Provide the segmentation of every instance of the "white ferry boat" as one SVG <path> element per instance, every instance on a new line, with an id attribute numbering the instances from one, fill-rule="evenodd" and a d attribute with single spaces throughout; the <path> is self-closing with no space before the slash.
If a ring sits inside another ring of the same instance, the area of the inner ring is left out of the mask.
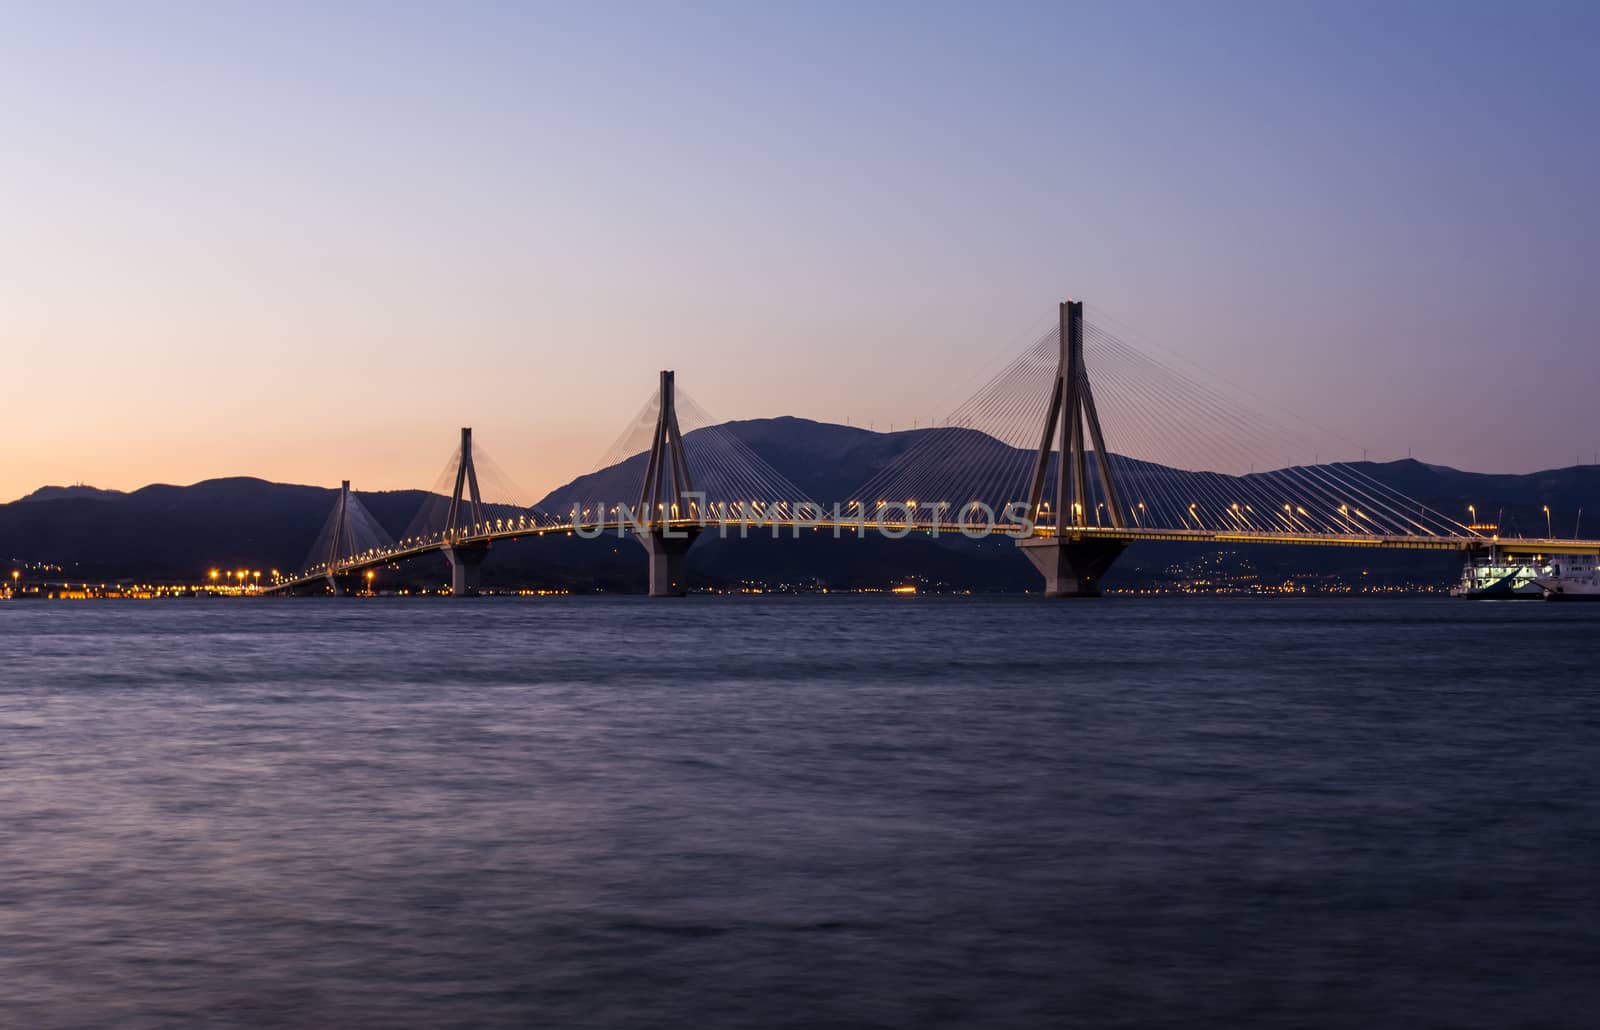
<path id="1" fill-rule="evenodd" d="M 1464 565 L 1461 580 L 1450 591 L 1452 596 L 1472 599 L 1537 600 L 1545 597 L 1545 591 L 1538 583 L 1539 578 L 1551 575 L 1549 566 L 1527 558 L 1517 558 L 1492 554 L 1470 560 Z"/>
<path id="2" fill-rule="evenodd" d="M 1545 574 L 1536 578 L 1535 583 L 1542 592 L 1545 599 L 1552 601 L 1600 601 L 1600 555 L 1569 555 L 1553 557 Z"/>

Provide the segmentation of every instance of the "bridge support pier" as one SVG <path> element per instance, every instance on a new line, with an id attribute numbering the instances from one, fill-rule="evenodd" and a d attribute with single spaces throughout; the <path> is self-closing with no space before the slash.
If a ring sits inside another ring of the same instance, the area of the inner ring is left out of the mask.
<path id="1" fill-rule="evenodd" d="M 361 593 L 363 588 L 360 576 L 356 574 L 330 574 L 326 578 L 332 595 L 336 597 L 357 595 Z"/>
<path id="2" fill-rule="evenodd" d="M 683 597 L 687 591 L 685 575 L 686 555 L 702 531 L 701 527 L 693 526 L 673 530 L 670 534 L 656 528 L 634 535 L 647 552 L 648 558 L 649 580 L 648 597 Z"/>
<path id="3" fill-rule="evenodd" d="M 489 543 L 479 543 L 456 545 L 446 545 L 442 550 L 451 566 L 451 596 L 456 597 L 478 596 L 481 579 L 481 566 L 489 551 Z"/>
<path id="4" fill-rule="evenodd" d="M 1045 597 L 1096 597 L 1100 595 L 1099 581 L 1128 545 L 1124 541 L 1099 539 L 1076 540 L 1052 538 L 1031 538 L 1018 541 L 1018 547 L 1045 578 Z"/>

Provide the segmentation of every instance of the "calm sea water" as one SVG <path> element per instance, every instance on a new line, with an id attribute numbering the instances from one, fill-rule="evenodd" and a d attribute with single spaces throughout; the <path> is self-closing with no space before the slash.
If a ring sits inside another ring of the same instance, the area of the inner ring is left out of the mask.
<path id="1" fill-rule="evenodd" d="M 11 1027 L 476 1027 L 1595 1026 L 1600 1017 L 1600 663 L 1600 606 L 1354 600 L 1091 602 L 834 598 L 780 599 L 110 603 L 0 605 L 0 1025 Z"/>

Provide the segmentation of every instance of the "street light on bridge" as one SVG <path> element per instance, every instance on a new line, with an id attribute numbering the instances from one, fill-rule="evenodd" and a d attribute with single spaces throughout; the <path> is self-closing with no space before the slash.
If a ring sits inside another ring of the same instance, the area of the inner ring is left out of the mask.
<path id="1" fill-rule="evenodd" d="M 1553 530 L 1551 526 L 1551 511 L 1548 505 L 1544 505 L 1543 510 L 1547 520 L 1547 538 L 1553 538 Z"/>

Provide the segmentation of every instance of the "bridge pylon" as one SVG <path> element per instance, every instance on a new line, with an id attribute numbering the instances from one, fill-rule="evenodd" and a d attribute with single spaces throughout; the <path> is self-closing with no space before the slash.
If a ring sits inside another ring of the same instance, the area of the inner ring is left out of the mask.
<path id="1" fill-rule="evenodd" d="M 687 518 L 689 513 L 689 495 L 693 490 L 693 482 L 678 422 L 675 399 L 675 379 L 673 370 L 661 370 L 656 426 L 635 517 L 641 528 L 634 534 L 648 554 L 649 584 L 648 592 L 651 597 L 683 596 L 687 591 L 685 576 L 686 556 L 702 529 L 699 525 L 672 525 L 674 517 Z"/>
<path id="2" fill-rule="evenodd" d="M 1126 518 L 1115 483 L 1083 356 L 1083 302 L 1067 301 L 1060 304 L 1060 352 L 1050 400 L 1031 478 L 1028 509 L 1036 534 L 1018 541 L 1019 547 L 1045 578 L 1045 594 L 1052 597 L 1099 596 L 1099 579 L 1127 546 L 1127 542 L 1098 536 L 1087 538 L 1072 531 L 1088 528 L 1096 503 L 1090 495 L 1086 438 L 1094 445 L 1095 469 L 1104 505 L 1113 529 L 1126 529 Z M 1052 535 L 1039 534 L 1045 507 L 1044 492 L 1052 450 L 1058 451 Z"/>
<path id="3" fill-rule="evenodd" d="M 488 540 L 475 538 L 486 533 L 483 505 L 473 457 L 472 429 L 462 426 L 459 458 L 454 486 L 443 532 L 445 542 L 441 550 L 449 561 L 451 569 L 451 594 L 456 597 L 475 596 L 479 591 L 481 579 L 481 566 L 491 548 Z"/>
<path id="4" fill-rule="evenodd" d="M 378 558 L 392 543 L 386 532 L 352 491 L 350 481 L 341 481 L 332 510 L 307 555 L 305 563 L 306 575 L 293 578 L 293 585 L 283 584 L 283 589 L 314 588 L 322 582 L 334 596 L 361 593 L 367 577 L 362 572 L 376 563 Z"/>
<path id="5" fill-rule="evenodd" d="M 326 578 L 331 593 L 337 597 L 353 592 L 350 588 L 351 578 L 348 574 L 335 573 L 335 568 L 341 556 L 341 544 L 353 538 L 349 525 L 349 518 L 351 495 L 351 485 L 349 480 L 343 480 L 336 503 L 333 527 L 325 560 Z"/>

